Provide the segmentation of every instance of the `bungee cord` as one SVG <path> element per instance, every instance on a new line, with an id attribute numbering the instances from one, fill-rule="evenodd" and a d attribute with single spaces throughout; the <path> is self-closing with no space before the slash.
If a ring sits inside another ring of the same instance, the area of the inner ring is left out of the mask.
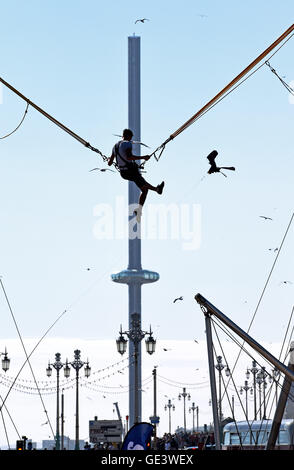
<path id="1" fill-rule="evenodd" d="M 154 156 L 158 162 L 167 144 L 190 126 L 212 108 L 244 82 L 246 80 L 260 69 L 266 62 L 260 65 L 256 70 L 252 71 L 255 66 L 279 45 L 281 46 L 269 57 L 273 57 L 289 40 L 294 34 L 294 23 L 287 30 L 241 72 L 230 82 L 196 113 L 166 139 L 150 156 Z M 246 76 L 251 70 L 252 72 L 247 78 Z M 159 152 L 158 156 L 155 155 Z M 284 42 L 280 45 L 283 40 Z"/>
<path id="2" fill-rule="evenodd" d="M 168 137 L 165 141 L 149 155 L 153 156 L 158 162 L 167 144 L 185 130 L 227 96 L 264 65 L 268 65 L 278 77 L 291 94 L 294 90 L 281 79 L 273 68 L 272 69 L 269 63 L 269 59 L 275 54 L 285 45 L 294 34 L 294 24 L 293 24 L 279 37 L 241 72 L 219 92 L 196 113 Z M 102 158 L 104 162 L 108 162 L 108 157 L 102 153 L 99 149 L 94 147 L 87 141 L 48 113 L 25 96 L 10 84 L 0 77 L 0 80 L 3 84 L 27 103 L 27 108 L 30 104 L 35 109 L 60 128 L 87 148 L 94 152 L 98 153 Z M 270 58 L 262 64 L 255 70 L 253 70 L 255 66 L 279 46 L 279 47 L 270 57 Z M 23 118 L 19 126 L 11 133 L 3 137 L 7 137 L 17 130 L 25 119 Z M 114 162 L 115 168 L 119 171 L 118 165 Z M 145 161 L 139 167 L 144 168 Z M 248 75 L 250 71 L 252 74 Z"/>

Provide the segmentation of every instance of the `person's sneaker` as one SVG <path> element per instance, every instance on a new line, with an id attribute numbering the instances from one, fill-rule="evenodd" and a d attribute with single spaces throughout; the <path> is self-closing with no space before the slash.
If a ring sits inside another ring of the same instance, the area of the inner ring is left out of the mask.
<path id="1" fill-rule="evenodd" d="M 134 210 L 134 213 L 136 217 L 137 222 L 140 223 L 141 221 L 142 211 L 142 207 L 140 206 L 138 206 L 138 208 Z"/>
<path id="2" fill-rule="evenodd" d="M 157 186 L 157 190 L 158 194 L 162 194 L 163 190 L 165 184 L 164 181 L 159 185 Z"/>

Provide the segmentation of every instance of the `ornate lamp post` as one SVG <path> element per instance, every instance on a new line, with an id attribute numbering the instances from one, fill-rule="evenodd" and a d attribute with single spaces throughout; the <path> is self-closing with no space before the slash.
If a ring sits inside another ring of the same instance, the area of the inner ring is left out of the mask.
<path id="1" fill-rule="evenodd" d="M 244 390 L 245 392 L 245 404 L 246 408 L 245 409 L 246 419 L 248 419 L 248 392 L 250 389 L 250 385 L 249 387 L 248 382 L 249 381 L 245 380 L 244 385 L 240 387 L 240 394 L 242 394 Z"/>
<path id="2" fill-rule="evenodd" d="M 135 423 L 139 422 L 139 405 L 139 391 L 141 394 L 141 390 L 139 390 L 138 375 L 138 361 L 139 345 L 144 337 L 147 335 L 149 335 L 145 341 L 146 349 L 147 353 L 151 355 L 155 352 L 156 340 L 152 337 L 151 325 L 149 332 L 141 330 L 140 314 L 134 313 L 131 316 L 131 330 L 122 332 L 122 326 L 120 329 L 119 336 L 116 342 L 117 347 L 117 351 L 122 355 L 126 352 L 127 346 L 127 339 L 123 336 L 127 336 L 132 342 L 134 346 L 134 355 L 135 377 L 135 384 L 134 391 L 130 390 L 130 393 L 134 393 L 134 409 Z"/>
<path id="3" fill-rule="evenodd" d="M 199 425 L 199 420 L 198 422 L 199 413 L 199 409 L 197 405 L 196 407 L 194 402 L 192 402 L 192 406 L 189 408 L 189 412 L 190 414 L 192 410 L 193 416 L 193 427 L 192 429 L 194 434 L 195 428 L 195 412 L 196 410 L 197 424 L 196 429 L 198 433 Z"/>
<path id="4" fill-rule="evenodd" d="M 272 376 L 269 376 L 269 381 L 271 384 L 272 380 L 275 384 L 275 397 L 276 405 L 277 407 L 278 399 L 278 388 L 280 375 L 280 371 L 278 369 L 274 368 L 273 370 L 272 368 Z"/>
<path id="5" fill-rule="evenodd" d="M 253 382 L 254 408 L 254 420 L 257 420 L 257 408 L 256 389 L 256 385 L 257 381 L 256 380 L 256 376 L 258 372 L 257 364 L 255 360 L 253 360 L 252 363 L 252 367 L 251 369 L 247 369 L 246 376 L 247 380 L 249 380 L 250 376 L 250 371 L 253 375 Z"/>
<path id="6" fill-rule="evenodd" d="M 57 376 L 57 395 L 56 416 L 56 434 L 55 438 L 56 442 L 56 450 L 60 450 L 60 442 L 59 421 L 60 416 L 59 409 L 59 373 L 65 364 L 61 362 L 61 354 L 56 352 L 55 357 L 55 361 L 52 365 L 49 361 L 46 371 L 48 377 L 51 377 L 52 373 L 52 367 L 56 370 Z"/>
<path id="7" fill-rule="evenodd" d="M 191 398 L 190 394 L 186 392 L 186 388 L 183 388 L 183 392 L 178 394 L 178 398 L 180 401 L 182 396 L 184 400 L 184 431 L 186 434 L 186 397 L 189 401 Z"/>
<path id="8" fill-rule="evenodd" d="M 222 370 L 223 370 L 225 366 L 222 362 L 222 356 L 217 356 L 217 363 L 215 366 L 219 374 L 219 418 L 220 422 L 221 422 L 223 418 L 222 413 L 222 401 L 221 390 L 222 374 Z M 226 368 L 225 372 L 227 377 L 231 376 L 230 375 L 230 370 L 228 366 L 226 366 Z"/>
<path id="9" fill-rule="evenodd" d="M 6 349 L 5 347 L 5 351 L 4 353 L 0 353 L 0 356 L 4 356 L 2 360 L 2 368 L 5 373 L 9 370 L 10 364 L 10 359 L 8 358 L 8 354 Z"/>
<path id="10" fill-rule="evenodd" d="M 88 360 L 85 362 L 80 359 L 80 350 L 74 350 L 74 360 L 71 362 L 66 361 L 64 372 L 65 377 L 68 378 L 70 375 L 70 365 L 75 369 L 76 373 L 76 415 L 75 436 L 75 450 L 79 450 L 79 372 L 82 367 L 85 366 L 84 370 L 86 379 L 90 376 L 91 370 Z"/>
<path id="11" fill-rule="evenodd" d="M 168 399 L 168 403 L 164 406 L 165 412 L 168 408 L 169 414 L 169 434 L 171 434 L 171 410 L 175 411 L 175 404 L 174 406 L 171 402 L 171 399 Z"/>
<path id="12" fill-rule="evenodd" d="M 263 389 L 263 419 L 266 419 L 266 406 L 265 393 L 265 389 L 267 386 L 266 378 L 267 374 L 266 375 L 265 367 L 262 367 L 258 373 L 256 379 L 257 384 L 258 383 L 259 388 L 259 392 L 260 412 L 260 419 L 262 419 L 262 406 L 261 399 L 262 387 Z"/>

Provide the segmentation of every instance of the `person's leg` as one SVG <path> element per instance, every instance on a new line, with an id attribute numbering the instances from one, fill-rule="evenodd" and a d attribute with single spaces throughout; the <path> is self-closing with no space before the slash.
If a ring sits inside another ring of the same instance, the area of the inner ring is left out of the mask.
<path id="1" fill-rule="evenodd" d="M 144 204 L 148 193 L 148 189 L 147 186 L 145 186 L 140 190 L 142 191 L 139 199 L 139 204 L 142 208 Z"/>

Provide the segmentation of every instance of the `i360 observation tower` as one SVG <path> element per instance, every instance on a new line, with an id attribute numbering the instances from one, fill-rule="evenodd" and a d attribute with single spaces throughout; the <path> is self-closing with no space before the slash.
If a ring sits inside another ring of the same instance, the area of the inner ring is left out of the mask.
<path id="1" fill-rule="evenodd" d="M 143 269 L 141 263 L 141 229 L 140 224 L 136 224 L 136 237 L 134 237 L 134 227 L 130 220 L 134 220 L 133 208 L 138 204 L 140 194 L 140 190 L 133 182 L 129 182 L 128 185 L 129 223 L 128 252 L 128 268 L 116 274 L 112 274 L 111 278 L 115 282 L 128 285 L 129 309 L 129 329 L 132 329 L 131 320 L 132 314 L 137 313 L 141 321 L 141 288 L 143 284 L 156 282 L 159 278 L 159 273 Z M 140 37 L 135 35 L 128 38 L 128 126 L 132 131 L 134 141 L 141 142 L 141 96 L 140 73 Z M 129 423 L 131 427 L 134 423 L 136 418 L 141 422 L 142 406 L 141 377 L 141 344 L 139 344 L 138 357 L 138 387 L 135 387 L 134 346 L 130 340 L 129 345 Z M 140 144 L 133 144 L 133 150 L 135 155 L 140 155 Z M 135 393 L 137 393 L 138 412 L 138 416 L 135 418 Z"/>

